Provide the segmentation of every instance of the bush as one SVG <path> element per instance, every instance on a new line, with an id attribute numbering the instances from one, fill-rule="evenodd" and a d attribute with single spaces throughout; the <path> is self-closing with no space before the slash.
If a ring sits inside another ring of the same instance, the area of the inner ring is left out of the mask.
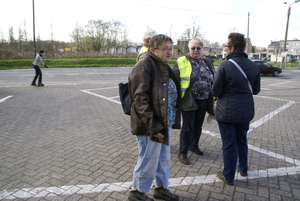
<path id="1" fill-rule="evenodd" d="M 69 68 L 73 67 L 77 68 L 90 67 L 131 67 L 135 65 L 136 63 L 136 58 L 54 58 L 52 59 L 44 58 L 43 61 L 46 64 L 51 68 Z M 31 65 L 34 60 L 35 59 L 11 59 L 9 60 L 0 60 L 0 70 L 15 69 L 19 69 L 30 68 Z M 171 59 L 171 60 L 169 64 L 170 66 L 174 66 L 176 62 L 177 59 Z M 217 66 L 219 65 L 221 61 L 215 60 L 214 65 Z"/>

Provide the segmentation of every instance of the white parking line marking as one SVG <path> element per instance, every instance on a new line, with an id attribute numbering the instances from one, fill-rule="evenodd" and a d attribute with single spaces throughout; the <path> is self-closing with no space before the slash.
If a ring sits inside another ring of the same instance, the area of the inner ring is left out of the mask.
<path id="1" fill-rule="evenodd" d="M 116 87 L 111 87 L 101 88 L 87 89 L 84 91 L 91 91 L 96 90 L 109 89 L 120 88 L 118 86 Z"/>
<path id="2" fill-rule="evenodd" d="M 111 98 L 104 96 L 94 93 L 90 92 L 86 90 L 80 90 L 83 92 L 96 96 L 110 101 L 118 104 L 120 104 L 122 103 Z"/>
<path id="3" fill-rule="evenodd" d="M 119 182 L 121 183 L 116 183 L 108 184 L 110 183 L 99 184 L 91 185 L 93 184 L 85 185 L 64 186 L 56 187 L 40 187 L 32 189 L 32 188 L 15 189 L 15 190 L 10 192 L 4 191 L 0 192 L 0 199 L 10 199 L 8 200 L 17 199 L 22 199 L 43 197 L 47 197 L 60 195 L 67 196 L 75 194 L 81 194 L 113 192 L 127 192 L 132 185 L 132 182 Z M 294 166 L 290 167 L 276 168 L 265 169 L 267 170 L 248 171 L 248 177 L 241 177 L 237 172 L 235 177 L 239 180 L 276 177 L 277 176 L 297 175 L 300 170 L 300 166 Z M 169 178 L 169 187 L 192 185 L 212 183 L 222 181 L 217 178 L 216 174 L 209 175 L 204 175 L 192 177 L 187 177 Z"/>
<path id="4" fill-rule="evenodd" d="M 284 82 L 272 84 L 267 85 L 269 86 L 273 86 L 280 85 L 284 84 L 289 83 L 292 81 L 288 81 Z"/>
<path id="5" fill-rule="evenodd" d="M 0 103 L 4 102 L 8 99 L 13 97 L 13 95 L 9 96 L 8 96 L 2 99 L 0 99 Z"/>
<path id="6" fill-rule="evenodd" d="M 290 102 L 275 110 L 268 114 L 251 124 L 250 123 L 250 127 L 248 133 L 255 129 L 264 123 L 269 120 L 273 117 L 280 112 L 281 112 L 289 107 L 295 103 L 294 101 L 290 101 Z"/>

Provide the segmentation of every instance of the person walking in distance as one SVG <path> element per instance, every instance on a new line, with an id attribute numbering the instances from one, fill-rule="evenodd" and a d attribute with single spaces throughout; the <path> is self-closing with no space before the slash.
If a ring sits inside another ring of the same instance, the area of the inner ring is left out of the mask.
<path id="1" fill-rule="evenodd" d="M 32 67 L 34 67 L 36 74 L 31 84 L 33 86 L 41 87 L 45 85 L 42 82 L 42 74 L 41 70 L 39 66 L 40 66 L 40 64 L 44 65 L 47 69 L 48 67 L 47 65 L 43 63 L 42 59 L 43 53 L 44 55 L 44 50 L 40 50 L 38 55 L 36 56 L 35 60 L 31 66 Z M 38 83 L 38 85 L 36 85 L 36 81 L 39 76 Z"/>

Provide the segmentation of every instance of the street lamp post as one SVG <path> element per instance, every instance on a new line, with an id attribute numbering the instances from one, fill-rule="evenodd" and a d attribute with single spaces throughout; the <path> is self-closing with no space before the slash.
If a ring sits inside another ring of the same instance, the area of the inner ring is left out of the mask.
<path id="1" fill-rule="evenodd" d="M 287 51 L 286 50 L 287 36 L 288 32 L 289 20 L 291 8 L 291 5 L 295 3 L 298 3 L 300 0 L 295 0 L 294 2 L 290 4 L 288 8 L 287 21 L 286 27 L 285 36 L 283 47 L 283 52 Z M 282 57 L 281 65 L 281 69 L 285 68 L 284 67 L 284 65 L 285 59 L 287 57 Z M 287 4 L 287 2 L 284 2 L 284 4 Z"/>
<path id="2" fill-rule="evenodd" d="M 34 58 L 36 55 L 36 50 L 35 35 L 35 13 L 34 4 L 34 0 L 32 1 L 33 3 L 33 35 L 34 49 Z"/>

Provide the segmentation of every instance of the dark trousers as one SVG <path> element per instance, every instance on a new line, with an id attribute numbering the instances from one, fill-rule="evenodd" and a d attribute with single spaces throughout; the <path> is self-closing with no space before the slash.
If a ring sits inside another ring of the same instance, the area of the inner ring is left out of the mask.
<path id="1" fill-rule="evenodd" d="M 218 122 L 219 127 L 221 135 L 223 146 L 222 144 L 224 166 L 223 173 L 223 174 L 225 178 L 232 180 L 234 179 L 237 163 L 237 158 L 239 158 L 239 162 L 238 166 L 241 172 L 247 172 L 248 170 L 247 159 L 248 155 L 247 134 L 247 133 L 249 129 L 249 122 L 243 123 L 230 123 Z"/>
<path id="2" fill-rule="evenodd" d="M 40 68 L 38 67 L 40 66 L 34 65 L 34 67 L 36 74 L 32 82 L 32 84 L 35 84 L 36 81 L 39 76 L 38 83 L 38 84 L 42 83 L 42 73 Z"/>
<path id="3" fill-rule="evenodd" d="M 198 110 L 188 111 L 182 111 L 183 124 L 180 135 L 180 146 L 179 153 L 189 154 L 188 153 L 188 151 L 191 146 L 194 148 L 199 148 L 199 141 L 202 131 L 202 127 L 204 120 L 206 112 L 207 103 L 208 101 L 207 99 L 203 100 L 195 100 L 198 106 Z"/>

